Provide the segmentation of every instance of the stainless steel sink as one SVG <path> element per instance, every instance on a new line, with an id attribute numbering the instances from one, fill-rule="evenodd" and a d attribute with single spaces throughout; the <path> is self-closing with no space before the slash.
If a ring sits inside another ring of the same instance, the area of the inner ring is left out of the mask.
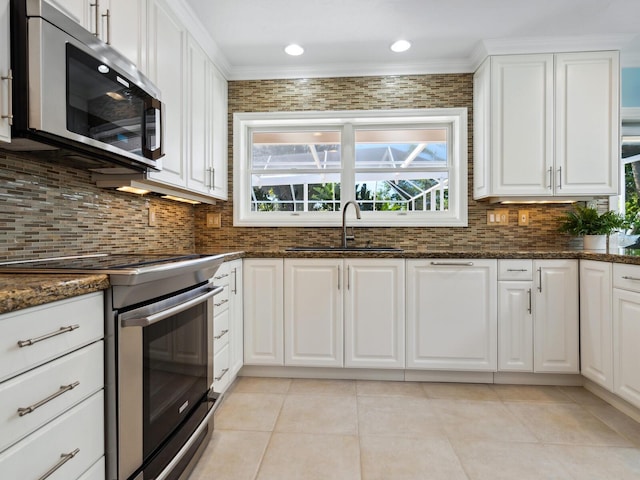
<path id="1" fill-rule="evenodd" d="M 400 248 L 392 247 L 363 247 L 319 246 L 313 246 L 311 247 L 291 247 L 286 249 L 286 251 L 295 252 L 314 251 L 345 252 L 403 252 L 404 250 Z"/>

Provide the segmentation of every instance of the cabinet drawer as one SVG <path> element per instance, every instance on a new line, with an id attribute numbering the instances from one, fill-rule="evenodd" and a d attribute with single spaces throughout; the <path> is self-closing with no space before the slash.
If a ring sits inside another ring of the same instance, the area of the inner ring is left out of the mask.
<path id="1" fill-rule="evenodd" d="M 230 264 L 231 263 L 227 262 L 222 263 L 212 279 L 212 283 L 218 286 L 222 286 L 229 285 L 230 279 Z"/>
<path id="2" fill-rule="evenodd" d="M 532 274 L 533 269 L 532 260 L 512 260 L 498 260 L 498 280 L 532 280 L 533 272 Z"/>
<path id="3" fill-rule="evenodd" d="M 103 342 L 100 341 L 16 377 L 0 385 L 0 452 L 46 423 L 68 410 L 77 403 L 103 388 Z M 32 411 L 19 413 L 19 409 L 36 406 L 39 402 L 43 403 Z M 51 401 L 43 402 L 49 397 Z"/>
<path id="4" fill-rule="evenodd" d="M 225 345 L 214 357 L 214 378 L 213 387 L 215 392 L 223 392 L 228 385 L 230 376 L 229 369 L 229 346 Z"/>
<path id="5" fill-rule="evenodd" d="M 5 380 L 104 337 L 104 308 L 102 291 L 5 314 L 0 317 L 0 381 Z M 19 347 L 20 341 L 25 346 Z M 31 344 L 25 343 L 31 340 Z"/>
<path id="6" fill-rule="evenodd" d="M 222 291 L 214 296 L 213 300 L 214 306 L 214 315 L 218 315 L 222 312 L 227 310 L 229 306 L 229 285 L 226 285 Z"/>
<path id="7" fill-rule="evenodd" d="M 228 309 L 221 313 L 214 315 L 214 354 L 220 351 L 220 350 L 224 345 L 228 344 L 229 338 L 229 313 Z"/>
<path id="8" fill-rule="evenodd" d="M 640 292 L 640 266 L 636 265 L 630 265 L 613 263 L 613 287 L 636 292 Z"/>
<path id="9" fill-rule="evenodd" d="M 38 479 L 55 466 L 60 465 L 58 469 L 49 476 L 47 480 L 68 480 L 77 479 L 104 455 L 104 409 L 103 392 L 102 390 L 10 448 L 0 455 L 0 471 L 5 479 Z M 62 465 L 63 455 L 78 452 Z"/>

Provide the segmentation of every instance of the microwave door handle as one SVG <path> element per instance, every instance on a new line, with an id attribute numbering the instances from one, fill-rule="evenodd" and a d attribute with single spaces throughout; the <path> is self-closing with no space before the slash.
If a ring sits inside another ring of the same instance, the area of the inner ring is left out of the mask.
<path id="1" fill-rule="evenodd" d="M 156 160 L 163 156 L 164 148 L 163 149 L 164 141 L 164 114 L 162 104 L 158 99 L 152 98 L 145 99 L 145 113 L 143 117 L 143 129 L 144 133 L 143 138 L 143 151 L 145 158 Z M 159 141 L 156 140 L 156 144 L 153 149 L 148 145 L 147 128 L 147 124 L 148 112 L 151 110 L 155 111 L 155 115 L 158 120 L 159 117 L 159 126 L 156 120 L 156 125 L 155 134 Z"/>
<path id="2" fill-rule="evenodd" d="M 146 327 L 175 315 L 192 307 L 210 298 L 223 291 L 223 287 L 214 287 L 206 293 L 198 296 L 192 299 L 159 312 L 145 317 L 136 317 L 128 319 L 124 319 L 120 322 L 122 327 Z"/>

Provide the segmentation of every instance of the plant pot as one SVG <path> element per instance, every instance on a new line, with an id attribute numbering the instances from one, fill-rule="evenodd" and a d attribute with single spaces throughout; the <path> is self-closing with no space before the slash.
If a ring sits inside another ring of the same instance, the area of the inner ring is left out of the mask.
<path id="1" fill-rule="evenodd" d="M 607 235 L 584 235 L 584 250 L 606 250 L 607 246 Z"/>

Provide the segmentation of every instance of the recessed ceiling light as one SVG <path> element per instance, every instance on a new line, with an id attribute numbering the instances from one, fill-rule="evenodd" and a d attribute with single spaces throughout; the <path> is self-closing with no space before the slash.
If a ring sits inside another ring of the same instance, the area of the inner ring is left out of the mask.
<path id="1" fill-rule="evenodd" d="M 403 52 L 407 50 L 411 47 L 411 43 L 405 40 L 399 40 L 395 42 L 390 46 L 391 50 L 398 53 Z"/>
<path id="2" fill-rule="evenodd" d="M 304 53 L 304 49 L 299 45 L 295 44 L 291 44 L 287 46 L 286 46 L 284 50 L 288 54 L 292 56 L 298 56 L 303 54 Z"/>

